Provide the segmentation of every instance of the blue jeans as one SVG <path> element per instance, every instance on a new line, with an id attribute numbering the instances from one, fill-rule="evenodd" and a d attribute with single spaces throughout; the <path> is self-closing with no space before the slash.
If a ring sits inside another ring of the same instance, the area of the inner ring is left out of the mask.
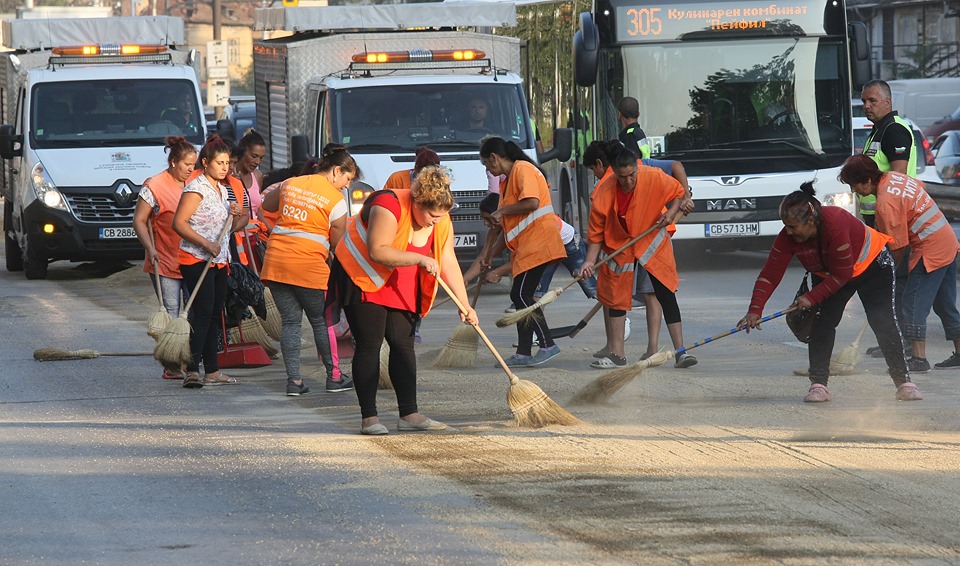
<path id="1" fill-rule="evenodd" d="M 960 340 L 960 313 L 956 307 L 957 291 L 957 257 L 951 263 L 928 273 L 925 268 L 922 258 L 908 276 L 903 298 L 904 333 L 907 338 L 918 340 L 926 340 L 926 320 L 932 308 L 941 320 L 947 341 Z"/>
<path id="2" fill-rule="evenodd" d="M 178 279 L 162 276 L 159 277 L 162 294 L 164 308 L 174 318 L 178 317 L 183 300 L 183 284 L 182 279 Z M 148 274 L 151 282 L 156 293 L 156 279 L 152 274 Z"/>
<path id="3" fill-rule="evenodd" d="M 569 243 L 565 244 L 566 258 L 552 263 L 548 264 L 541 278 L 535 294 L 539 297 L 549 291 L 552 279 L 559 265 L 563 264 L 574 278 L 583 265 L 586 255 L 586 248 L 581 237 L 577 234 Z M 589 278 L 577 281 L 587 298 L 596 299 L 596 279 L 594 275 Z"/>

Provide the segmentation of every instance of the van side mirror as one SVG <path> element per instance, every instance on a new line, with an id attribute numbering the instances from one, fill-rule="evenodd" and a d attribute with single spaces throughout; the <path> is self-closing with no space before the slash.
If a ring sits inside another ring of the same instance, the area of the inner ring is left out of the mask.
<path id="1" fill-rule="evenodd" d="M 593 86 L 596 80 L 599 63 L 599 33 L 591 12 L 582 12 L 580 16 L 580 26 L 574 37 L 573 43 L 574 71 L 576 84 L 583 87 Z"/>
<path id="2" fill-rule="evenodd" d="M 308 141 L 307 136 L 300 134 L 302 135 L 295 135 L 291 137 L 291 147 L 292 163 L 305 163 L 309 158 Z"/>
<path id="3" fill-rule="evenodd" d="M 573 128 L 558 128 L 554 130 L 553 142 L 554 144 L 552 148 L 538 155 L 538 161 L 542 164 L 550 161 L 554 159 L 561 161 L 566 161 L 570 158 L 573 147 Z"/>
<path id="4" fill-rule="evenodd" d="M 854 90 L 859 91 L 864 83 L 868 82 L 871 78 L 871 57 L 866 25 L 862 22 L 858 21 L 853 21 L 848 24 L 848 35 L 850 39 L 850 53 L 852 81 Z"/>
<path id="5" fill-rule="evenodd" d="M 0 125 L 0 156 L 4 159 L 12 159 L 22 155 L 22 144 L 23 140 L 22 136 L 15 134 L 14 126 L 10 125 Z"/>

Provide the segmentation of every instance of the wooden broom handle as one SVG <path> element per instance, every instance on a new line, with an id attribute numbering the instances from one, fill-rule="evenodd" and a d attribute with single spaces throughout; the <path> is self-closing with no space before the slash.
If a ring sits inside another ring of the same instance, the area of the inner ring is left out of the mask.
<path id="1" fill-rule="evenodd" d="M 188 313 L 194 301 L 200 287 L 215 257 L 211 255 L 208 259 L 194 289 L 191 293 L 189 297 L 184 310 L 181 314 L 182 317 L 186 318 L 186 313 Z M 218 239 L 218 243 L 221 242 L 228 232 L 232 225 L 233 221 L 232 215 L 228 215 L 227 219 L 221 231 Z"/>
<path id="2" fill-rule="evenodd" d="M 471 325 L 497 360 L 512 382 L 518 381 L 518 378 L 512 373 L 499 353 L 482 330 L 477 324 Z M 460 300 L 454 294 L 447 284 L 438 276 L 437 280 L 440 285 L 453 301 L 464 316 L 467 312 Z"/>
<path id="3" fill-rule="evenodd" d="M 476 308 L 480 294 L 483 283 L 482 275 L 476 286 L 476 291 L 471 302 L 471 308 Z"/>
<path id="4" fill-rule="evenodd" d="M 597 312 L 601 309 L 602 305 L 598 300 L 590 310 L 581 320 L 571 332 L 568 337 L 572 338 L 576 336 L 587 324 Z"/>
<path id="5" fill-rule="evenodd" d="M 154 267 L 154 273 L 156 284 L 159 303 L 162 309 L 164 306 L 163 301 L 162 288 L 160 280 L 159 267 L 158 259 L 152 258 L 152 262 Z M 152 221 L 148 217 L 147 224 L 148 237 L 152 246 L 156 253 L 156 246 L 152 228 Z"/>
<path id="6" fill-rule="evenodd" d="M 597 261 L 598 265 L 603 263 L 618 255 L 637 242 L 658 228 L 655 224 L 620 247 Z M 565 285 L 560 290 L 561 293 L 569 288 L 574 284 L 577 283 L 584 278 L 582 273 Z"/>

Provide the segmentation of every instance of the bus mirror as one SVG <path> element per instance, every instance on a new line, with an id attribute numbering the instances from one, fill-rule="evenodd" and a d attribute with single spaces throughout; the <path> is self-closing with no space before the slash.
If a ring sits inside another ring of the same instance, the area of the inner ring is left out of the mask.
<path id="1" fill-rule="evenodd" d="M 871 79 L 871 57 L 866 26 L 863 22 L 855 21 L 848 24 L 848 31 L 849 39 L 851 68 L 853 88 L 858 91 L 862 85 Z"/>
<path id="2" fill-rule="evenodd" d="M 575 80 L 578 85 L 584 87 L 593 86 L 596 81 L 599 58 L 599 34 L 591 12 L 582 12 L 580 16 L 580 26 L 574 37 L 574 64 Z"/>
<path id="3" fill-rule="evenodd" d="M 554 144 L 550 150 L 538 155 L 538 161 L 542 164 L 555 159 L 562 161 L 567 161 L 571 156 L 573 145 L 573 130 L 570 128 L 558 128 L 554 130 L 553 142 Z"/>
<path id="4" fill-rule="evenodd" d="M 22 154 L 22 137 L 15 134 L 13 125 L 2 125 L 0 128 L 0 156 L 4 159 L 12 159 Z"/>
<path id="5" fill-rule="evenodd" d="M 308 150 L 308 138 L 304 135 L 294 135 L 291 139 L 291 145 L 292 163 L 304 163 L 309 159 Z"/>

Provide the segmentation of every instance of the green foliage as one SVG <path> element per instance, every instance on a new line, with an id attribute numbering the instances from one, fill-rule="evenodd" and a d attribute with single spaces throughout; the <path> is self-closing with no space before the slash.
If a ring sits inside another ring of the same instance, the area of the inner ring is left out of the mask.
<path id="1" fill-rule="evenodd" d="M 240 77 L 231 80 L 230 91 L 232 95 L 254 95 L 254 77 L 253 66 L 249 65 L 244 70 Z"/>
<path id="2" fill-rule="evenodd" d="M 899 79 L 928 78 L 946 76 L 956 76 L 957 70 L 956 66 L 951 64 L 956 58 L 956 46 L 948 44 L 930 44 L 928 45 L 917 45 L 911 48 L 904 47 L 900 53 L 897 61 L 890 62 L 885 64 L 892 76 Z"/>

